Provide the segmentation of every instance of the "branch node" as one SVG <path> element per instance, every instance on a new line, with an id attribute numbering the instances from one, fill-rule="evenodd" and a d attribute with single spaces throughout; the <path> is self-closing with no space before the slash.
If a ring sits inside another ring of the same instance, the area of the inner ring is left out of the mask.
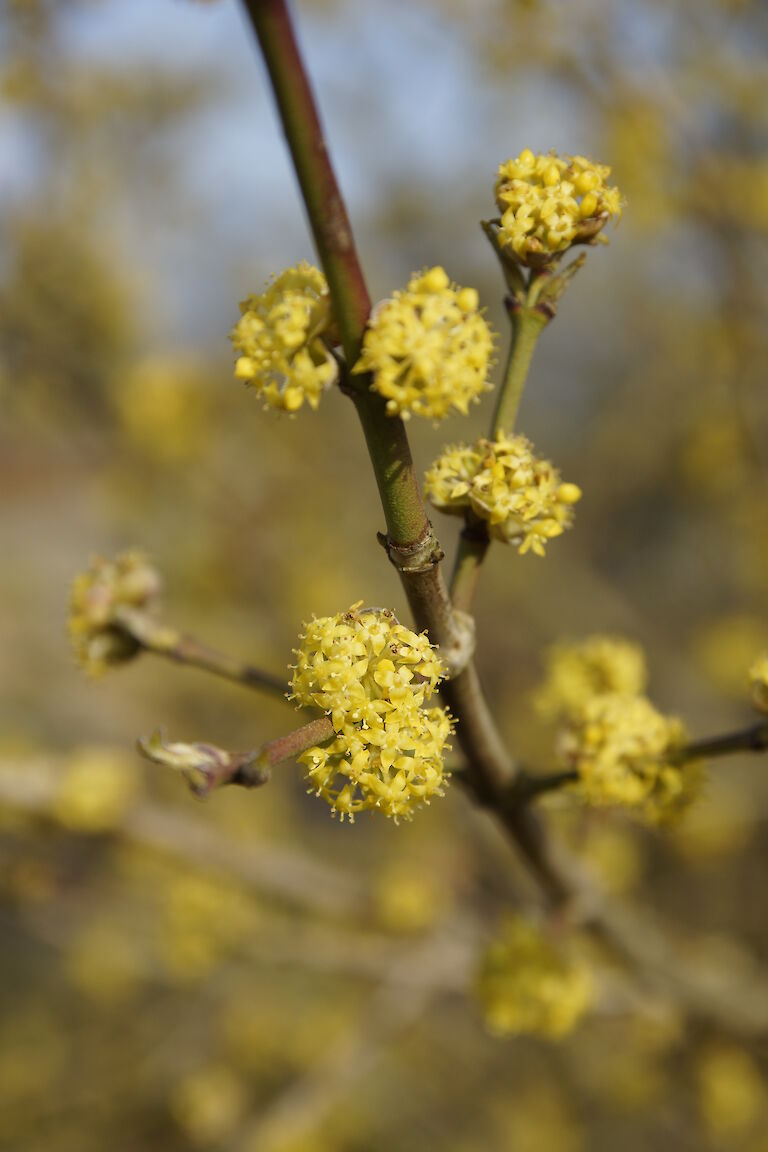
<path id="1" fill-rule="evenodd" d="M 444 554 L 434 534 L 431 524 L 429 523 L 417 541 L 402 545 L 395 543 L 389 535 L 381 532 L 377 533 L 377 539 L 386 552 L 391 563 L 400 573 L 415 574 L 427 572 L 434 567 L 444 558 Z"/>

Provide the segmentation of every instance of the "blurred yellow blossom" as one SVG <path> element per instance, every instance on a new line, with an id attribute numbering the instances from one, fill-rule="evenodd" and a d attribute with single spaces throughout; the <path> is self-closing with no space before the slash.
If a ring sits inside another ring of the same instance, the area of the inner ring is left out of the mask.
<path id="1" fill-rule="evenodd" d="M 289 412 L 296 412 L 306 402 L 316 410 L 324 391 L 338 378 L 337 365 L 324 339 L 329 337 L 332 321 L 330 299 L 325 278 L 319 270 L 303 262 L 277 275 L 261 295 L 250 295 L 240 304 L 241 316 L 230 336 L 238 357 L 235 367 L 235 376 L 254 388 L 265 402 L 265 406 Z"/>
<path id="2" fill-rule="evenodd" d="M 138 951 L 139 941 L 126 924 L 100 918 L 75 934 L 68 943 L 65 959 L 65 970 L 70 981 L 81 993 L 98 1002 L 105 1003 L 119 1003 L 137 990 L 147 967 Z"/>
<path id="3" fill-rule="evenodd" d="M 635 888 L 641 879 L 644 871 L 644 860 L 642 847 L 627 828 L 618 828 L 613 824 L 600 824 L 590 829 L 586 839 L 579 844 L 581 856 L 589 867 L 593 869 L 602 884 L 608 891 L 618 894 L 626 894 Z"/>
<path id="4" fill-rule="evenodd" d="M 196 1071 L 183 1078 L 175 1085 L 170 1097 L 170 1110 L 177 1124 L 195 1143 L 203 1144 L 218 1143 L 232 1132 L 244 1115 L 247 1104 L 246 1086 L 230 1068 L 224 1065 L 212 1065 Z"/>
<path id="5" fill-rule="evenodd" d="M 544 555 L 547 542 L 560 535 L 573 523 L 573 506 L 581 497 L 581 491 L 575 484 L 562 482 L 560 474 L 549 461 L 535 456 L 530 442 L 524 436 L 499 434 L 496 440 L 479 439 L 473 446 L 451 445 L 435 461 L 425 477 L 425 492 L 431 503 L 440 510 L 452 514 L 463 514 L 469 509 L 487 524 L 491 537 L 515 544 L 521 554 L 531 551 L 540 556 Z"/>
<path id="6" fill-rule="evenodd" d="M 580 642 L 560 643 L 550 648 L 546 655 L 546 671 L 544 680 L 535 695 L 535 706 L 543 717 L 549 719 L 576 716 L 593 696 L 608 693 L 638 694 L 643 692 L 647 683 L 647 671 L 644 653 L 639 645 L 618 636 L 595 634 Z"/>
<path id="7" fill-rule="evenodd" d="M 756 708 L 764 712 L 768 712 L 768 653 L 763 653 L 752 665 L 749 671 L 749 676 L 752 699 Z"/>
<path id="8" fill-rule="evenodd" d="M 206 389 L 203 374 L 198 366 L 187 356 L 166 355 L 147 358 L 138 362 L 115 383 L 114 402 L 121 424 L 127 435 L 142 451 L 161 460 L 182 461 L 196 455 L 211 432 L 211 398 Z"/>
<path id="9" fill-rule="evenodd" d="M 467 415 L 469 404 L 489 389 L 486 378 L 493 346 L 492 334 L 480 311 L 477 292 L 451 283 L 444 269 L 438 266 L 412 277 L 405 291 L 397 291 L 373 310 L 364 338 L 362 355 L 352 370 L 356 373 L 373 372 L 373 389 L 387 399 L 387 413 L 408 419 L 412 413 L 438 421 L 454 410 Z"/>
<path id="10" fill-rule="evenodd" d="M 411 860 L 397 859 L 378 870 L 375 877 L 373 893 L 377 914 L 383 925 L 391 931 L 403 932 L 420 931 L 434 924 L 446 910 L 449 896 L 445 885 L 436 874 L 426 871 Z"/>
<path id="11" fill-rule="evenodd" d="M 723 1045 L 706 1049 L 697 1061 L 696 1074 L 700 1111 L 706 1127 L 713 1136 L 719 1137 L 743 1135 L 765 1115 L 768 1098 L 765 1082 L 756 1063 L 746 1051 L 735 1047 Z"/>
<path id="12" fill-rule="evenodd" d="M 761 648 L 768 650 L 768 622 L 760 616 L 744 613 L 734 613 L 715 618 L 698 629 L 693 638 L 693 653 L 706 676 L 721 690 L 743 699 L 745 686 L 745 670 L 750 668 Z"/>
<path id="13" fill-rule="evenodd" d="M 509 1095 L 499 1109 L 494 1128 L 495 1141 L 472 1145 L 473 1152 L 489 1152 L 490 1148 L 503 1152 L 585 1152 L 584 1136 L 578 1118 L 567 1099 L 567 1091 L 542 1081 L 529 1083 L 525 1081 L 516 1093 Z"/>
<path id="14" fill-rule="evenodd" d="M 171 875 L 159 893 L 164 927 L 159 941 L 162 958 L 167 968 L 177 979 L 194 981 L 205 977 L 222 957 L 231 953 L 253 932 L 259 921 L 258 907 L 237 885 L 198 874 L 192 873 Z"/>
<path id="15" fill-rule="evenodd" d="M 137 767 L 121 753 L 107 747 L 84 747 L 72 755 L 64 767 L 53 803 L 53 812 L 58 821 L 68 829 L 79 832 L 92 833 L 106 832 L 118 826 L 137 792 L 140 778 Z"/>
<path id="16" fill-rule="evenodd" d="M 76 659 L 86 672 L 93 676 L 101 675 L 108 667 L 131 660 L 140 651 L 140 644 L 116 621 L 120 609 L 147 610 L 153 608 L 160 590 L 160 577 L 139 552 L 124 552 L 112 561 L 94 556 L 88 570 L 76 576 L 71 589 L 68 628 Z"/>
<path id="17" fill-rule="evenodd" d="M 700 769 L 693 763 L 677 765 L 668 756 L 685 743 L 685 731 L 679 719 L 662 715 L 646 697 L 625 693 L 609 693 L 592 697 L 572 719 L 561 740 L 561 750 L 566 762 L 578 772 L 577 790 L 586 802 L 597 806 L 618 805 L 641 809 L 644 815 L 651 820 L 663 820 L 679 812 L 696 794 L 701 778 Z"/>
<path id="18" fill-rule="evenodd" d="M 692 865 L 700 865 L 715 861 L 720 865 L 722 858 L 745 849 L 754 831 L 756 818 L 754 808 L 749 798 L 738 785 L 724 783 L 720 778 L 714 778 L 699 802 L 693 807 L 685 820 L 673 830 L 672 842 L 677 851 Z"/>
<path id="19" fill-rule="evenodd" d="M 578 156 L 561 158 L 553 153 L 537 155 L 527 148 L 519 156 L 500 165 L 495 187 L 495 196 L 501 216 L 499 239 L 502 246 L 510 248 L 521 262 L 534 264 L 549 262 L 576 242 L 594 240 L 610 217 L 621 215 L 621 199 L 618 189 L 607 184 L 611 169 Z"/>
<path id="20" fill-rule="evenodd" d="M 482 957 L 477 980 L 477 989 L 488 1029 L 497 1034 L 533 1033 L 558 1039 L 572 1031 L 590 1005 L 593 997 L 593 982 L 587 965 L 572 953 L 568 941 L 555 941 L 529 920 L 518 916 L 510 918 Z"/>

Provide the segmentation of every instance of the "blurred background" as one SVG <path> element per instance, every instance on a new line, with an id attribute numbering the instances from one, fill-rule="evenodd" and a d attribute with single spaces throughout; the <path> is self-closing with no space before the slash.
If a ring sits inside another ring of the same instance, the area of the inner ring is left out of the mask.
<path id="1" fill-rule="evenodd" d="M 757 1022 L 768 1006 L 768 941 L 763 884 L 768 838 L 768 776 L 760 759 L 734 758 L 712 767 L 705 795 L 678 830 L 661 834 L 553 802 L 551 817 L 609 889 L 658 917 L 681 970 L 700 968 L 716 996 L 755 980 L 755 1026 L 724 1011 L 690 1017 L 675 999 L 611 975 L 595 1015 L 565 1044 L 489 1038 L 471 993 L 474 958 L 506 909 L 535 905 L 537 895 L 508 847 L 456 787 L 404 828 L 371 818 L 341 827 L 290 768 L 259 792 L 222 791 L 201 807 L 177 781 L 139 762 L 133 743 L 161 724 L 173 737 L 245 749 L 293 727 L 291 707 L 146 657 L 92 684 L 75 668 L 65 635 L 69 582 L 92 555 L 141 548 L 163 573 L 168 620 L 277 673 L 287 667 L 302 619 L 364 601 L 406 611 L 397 580 L 374 537 L 383 520 L 353 407 L 338 393 L 294 419 L 276 417 L 233 379 L 229 334 L 241 298 L 313 251 L 252 35 L 235 0 L 4 0 L 0 12 L 0 1148 L 19 1152 L 214 1148 L 250 1152 L 416 1152 L 768 1149 L 768 1040 Z M 475 285 L 503 337 L 502 280 L 478 223 L 492 214 L 495 167 L 524 148 L 586 154 L 610 165 L 627 202 L 623 222 L 589 258 L 537 351 L 519 426 L 584 492 L 574 531 L 551 544 L 545 560 L 493 548 L 478 601 L 479 666 L 501 726 L 516 753 L 546 768 L 555 738 L 530 707 L 549 644 L 606 630 L 644 643 L 656 702 L 702 736 L 749 723 L 745 671 L 768 639 L 768 395 L 764 378 L 768 337 L 768 9 L 762 0 L 307 0 L 296 5 L 300 31 L 374 299 L 404 285 L 413 270 L 441 262 L 459 283 Z M 423 471 L 443 444 L 483 434 L 491 402 L 436 431 L 410 423 L 416 465 Z M 450 554 L 456 526 L 435 523 Z"/>

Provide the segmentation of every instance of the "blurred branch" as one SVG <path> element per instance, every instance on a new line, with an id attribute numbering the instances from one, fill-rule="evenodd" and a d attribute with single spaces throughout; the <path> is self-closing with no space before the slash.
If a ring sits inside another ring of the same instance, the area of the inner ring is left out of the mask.
<path id="1" fill-rule="evenodd" d="M 143 650 L 166 658 L 180 664 L 198 668 L 242 685 L 285 698 L 288 680 L 222 653 L 191 636 L 182 634 L 156 620 L 148 614 L 138 610 L 120 607 L 114 613 L 114 626 L 121 629 L 140 645 Z"/>
<path id="2" fill-rule="evenodd" d="M 760 753 L 768 750 L 768 719 L 748 728 L 724 735 L 700 739 L 689 743 L 682 748 L 669 754 L 673 763 L 683 763 L 700 759 L 709 759 L 745 751 Z"/>
<path id="3" fill-rule="evenodd" d="M 758 753 L 768 751 L 768 719 L 748 728 L 719 736 L 705 738 L 691 742 L 678 749 L 671 749 L 665 759 L 672 764 L 682 765 L 697 760 L 711 759 L 746 752 Z M 565 769 L 545 774 L 537 774 L 521 771 L 507 791 L 507 800 L 511 805 L 524 803 L 540 796 L 578 782 L 579 774 L 576 769 Z"/>
<path id="4" fill-rule="evenodd" d="M 201 872 L 219 872 L 230 876 L 262 895 L 311 913 L 343 917 L 366 912 L 367 902 L 363 888 L 348 870 L 341 871 L 299 851 L 233 839 L 209 823 L 168 806 L 146 800 L 135 803 L 126 810 L 115 830 L 141 847 L 179 860 Z M 43 817 L 50 816 L 58 794 L 61 770 L 52 762 L 26 761 L 11 763 L 0 761 L 0 803 Z"/>
<path id="5" fill-rule="evenodd" d="M 354 1030 L 323 1054 L 318 1063 L 286 1088 L 254 1121 L 246 1125 L 240 1137 L 233 1145 L 235 1152 L 245 1152 L 257 1148 L 262 1152 L 275 1152 L 288 1147 L 298 1147 L 338 1105 L 346 1093 L 371 1073 L 386 1056 L 389 1046 L 423 1015 L 439 991 L 437 983 L 414 983 L 408 979 L 412 972 L 426 971 L 434 975 L 445 966 L 446 942 L 444 931 L 403 950 L 398 958 L 392 962 L 389 975 L 377 990 Z"/>

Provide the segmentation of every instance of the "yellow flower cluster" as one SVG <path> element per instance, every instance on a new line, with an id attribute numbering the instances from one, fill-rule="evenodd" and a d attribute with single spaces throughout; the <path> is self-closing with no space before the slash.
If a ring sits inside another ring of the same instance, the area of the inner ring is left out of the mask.
<path id="1" fill-rule="evenodd" d="M 491 537 L 516 544 L 521 554 L 531 551 L 540 556 L 544 556 L 546 543 L 571 526 L 573 516 L 572 507 L 582 496 L 577 485 L 562 482 L 559 473 L 549 461 L 536 457 L 530 442 L 524 436 L 500 434 L 495 441 L 481 439 L 471 446 L 459 445 L 449 446 L 425 475 L 425 491 L 432 504 L 442 512 L 463 514 L 468 508 L 487 523 Z"/>
<path id="2" fill-rule="evenodd" d="M 262 294 L 250 296 L 240 304 L 242 314 L 230 336 L 238 357 L 235 367 L 235 377 L 255 388 L 267 406 L 293 413 L 306 401 L 313 409 L 317 408 L 323 392 L 337 378 L 337 365 L 323 339 L 331 327 L 330 295 L 323 273 L 304 262 L 279 274 Z"/>
<path id="3" fill-rule="evenodd" d="M 343 818 L 371 809 L 394 818 L 410 818 L 414 809 L 442 792 L 444 782 L 443 751 L 452 729 L 450 716 L 442 707 L 425 707 L 444 671 L 425 633 L 418 635 L 397 622 L 392 611 L 362 607 L 360 602 L 341 615 L 312 619 L 302 637 L 292 680 L 292 697 L 301 705 L 319 707 L 331 717 L 336 735 L 330 743 L 311 747 L 300 758 L 312 788 Z"/>
<path id="4" fill-rule="evenodd" d="M 621 215 L 621 197 L 618 189 L 607 184 L 611 168 L 591 162 L 582 156 L 560 158 L 556 154 L 536 155 L 527 148 L 519 156 L 500 165 L 495 187 L 495 195 L 501 218 L 499 237 L 502 246 L 511 250 L 521 263 L 540 264 L 549 262 L 576 242 L 590 240 L 596 237 L 610 217 Z"/>
<path id="5" fill-rule="evenodd" d="M 768 653 L 763 653 L 754 663 L 750 669 L 749 676 L 752 697 L 755 707 L 764 712 L 768 712 Z"/>
<path id="6" fill-rule="evenodd" d="M 546 719 L 572 718 L 578 715 L 592 697 L 606 693 L 638 694 L 643 692 L 647 683 L 647 672 L 644 654 L 639 645 L 618 637 L 597 634 L 580 643 L 560 643 L 551 648 L 547 654 L 546 676 L 535 697 L 536 710 Z"/>
<path id="7" fill-rule="evenodd" d="M 529 921 L 519 916 L 508 919 L 498 938 L 491 943 L 482 960 L 477 982 L 477 989 L 488 1028 L 496 1034 L 536 1034 L 559 1039 L 572 1031 L 590 1005 L 593 997 L 593 983 L 586 964 L 567 952 L 564 941 L 560 946 Z"/>
<path id="8" fill-rule="evenodd" d="M 408 419 L 412 413 L 438 422 L 454 409 L 466 415 L 469 404 L 489 389 L 486 378 L 493 347 L 492 334 L 480 311 L 477 291 L 451 283 L 443 267 L 435 267 L 411 278 L 406 291 L 397 291 L 374 310 L 364 337 L 363 351 L 352 372 L 373 372 L 373 389 L 387 399 L 387 413 Z"/>
<path id="9" fill-rule="evenodd" d="M 685 743 L 685 728 L 677 718 L 662 716 L 647 698 L 634 694 L 615 692 L 594 696 L 584 704 L 562 736 L 562 751 L 566 760 L 578 773 L 577 789 L 585 801 L 596 806 L 618 805 L 641 808 L 648 819 L 658 821 L 672 817 L 692 800 L 700 780 L 700 771 L 696 764 L 676 765 L 671 755 Z"/>
<path id="10" fill-rule="evenodd" d="M 76 659 L 86 672 L 93 676 L 102 674 L 108 667 L 128 661 L 139 652 L 140 644 L 116 622 L 120 609 L 144 610 L 152 606 L 160 590 L 160 578 L 144 557 L 135 552 L 125 552 L 112 561 L 95 556 L 89 569 L 76 577 L 71 588 L 68 628 Z"/>

